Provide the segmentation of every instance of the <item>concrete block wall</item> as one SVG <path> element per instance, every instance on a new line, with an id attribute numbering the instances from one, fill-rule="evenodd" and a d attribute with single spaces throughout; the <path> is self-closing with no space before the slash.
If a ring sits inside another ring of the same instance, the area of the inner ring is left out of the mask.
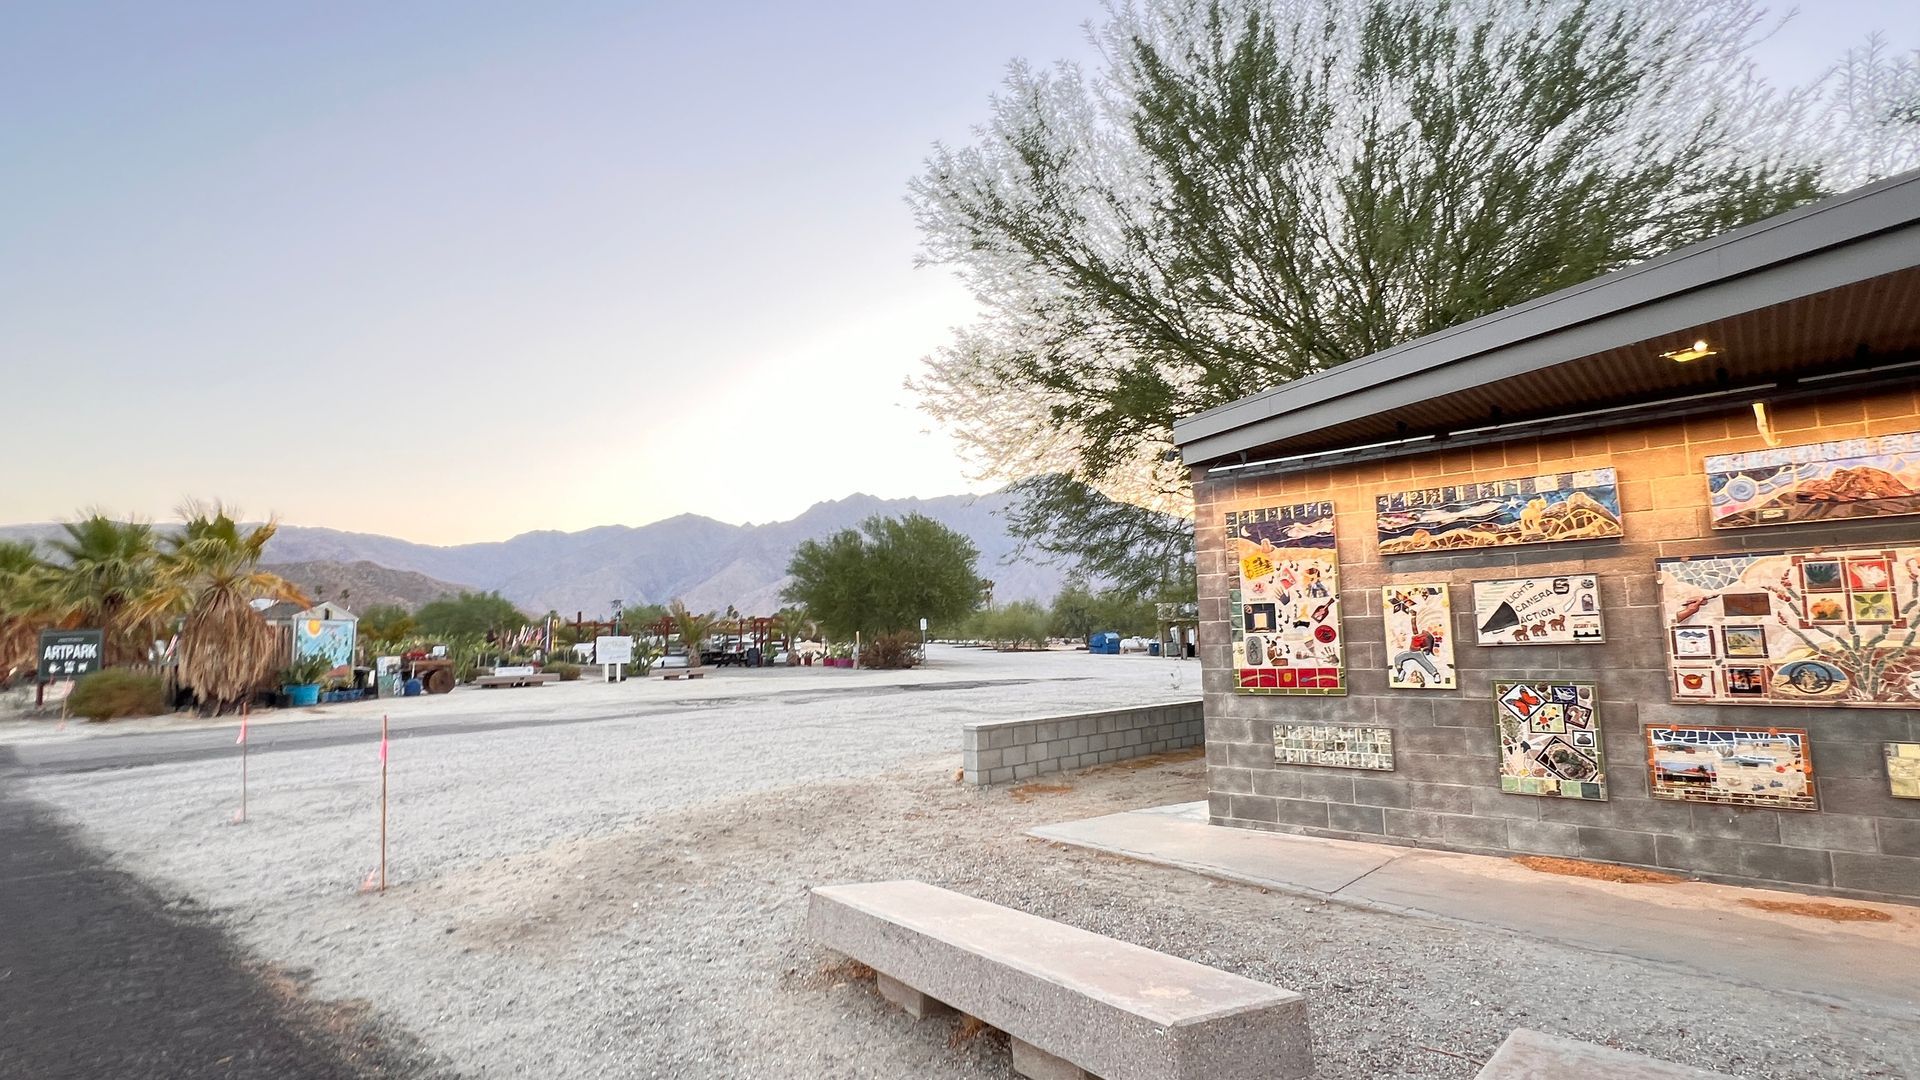
<path id="1" fill-rule="evenodd" d="M 1749 410 L 1708 416 L 1476 447 L 1291 474 L 1208 478 L 1196 468 L 1196 518 L 1211 819 L 1219 824 L 1494 854 L 1528 853 L 1569 856 L 1661 868 L 1715 880 L 1875 899 L 1920 900 L 1920 800 L 1894 799 L 1884 771 L 1882 742 L 1920 740 L 1920 710 L 1673 704 L 1653 560 L 1676 555 L 1920 542 L 1920 516 L 1711 532 L 1706 512 L 1705 456 L 1765 448 Z M 1234 693 L 1227 605 L 1234 560 L 1224 551 L 1226 511 L 1322 499 L 1334 501 L 1349 690 L 1345 698 L 1272 697 Z M 1383 558 L 1373 528 L 1374 497 L 1383 492 L 1609 466 L 1618 469 L 1625 536 L 1617 539 Z M 1657 801 L 1649 795 L 1642 726 L 1662 723 L 1807 729 L 1820 808 L 1816 813 Z M 1546 675 L 1597 682 L 1610 801 L 1590 802 L 1501 793 L 1498 789 L 1493 681 Z M 1474 643 L 1471 581 L 1581 572 L 1598 575 L 1608 642 L 1598 645 L 1481 647 Z M 1380 589 L 1387 583 L 1431 580 L 1450 583 L 1460 689 L 1450 691 L 1388 689 Z M 1785 445 L 1920 430 L 1920 390 L 1900 390 L 1772 409 L 1774 430 Z M 1275 720 L 1393 727 L 1397 768 L 1384 772 L 1275 764 L 1271 736 Z"/>
<path id="2" fill-rule="evenodd" d="M 1200 699 L 1087 713 L 1029 719 L 967 723 L 963 730 L 963 762 L 966 783 L 977 785 L 994 784 L 1202 745 L 1203 739 L 1203 707 Z"/>

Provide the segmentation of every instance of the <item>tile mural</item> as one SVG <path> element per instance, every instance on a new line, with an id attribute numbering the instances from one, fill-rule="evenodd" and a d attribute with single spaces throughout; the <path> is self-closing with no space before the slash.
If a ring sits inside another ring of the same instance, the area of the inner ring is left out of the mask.
<path id="1" fill-rule="evenodd" d="M 1891 795 L 1897 798 L 1920 799 L 1920 743 L 1904 743 L 1891 742 L 1883 744 Z"/>
<path id="2" fill-rule="evenodd" d="M 1389 687 L 1400 689 L 1452 689 L 1457 688 L 1448 586 L 1443 583 L 1410 583 L 1383 586 L 1382 594 Z"/>
<path id="3" fill-rule="evenodd" d="M 1920 546 L 1820 551 L 1777 551 L 1656 560 L 1673 700 L 1718 704 L 1797 705 L 1920 708 Z"/>
<path id="4" fill-rule="evenodd" d="M 1236 585 L 1229 594 L 1235 688 L 1241 693 L 1304 696 L 1345 695 L 1344 643 L 1339 615 L 1339 576 L 1331 501 L 1227 512 L 1226 538 L 1236 563 Z"/>
<path id="5" fill-rule="evenodd" d="M 1780 728 L 1661 727 L 1645 727 L 1651 795 L 1659 799 L 1811 811 L 1818 809 L 1809 744 L 1805 730 Z"/>
<path id="6" fill-rule="evenodd" d="M 1477 643 L 1484 646 L 1600 643 L 1605 641 L 1597 580 L 1591 573 L 1567 576 L 1473 582 L 1473 593 Z"/>
<path id="7" fill-rule="evenodd" d="M 1602 469 L 1414 490 L 1381 495 L 1376 498 L 1376 529 L 1382 556 L 1415 553 L 1614 537 L 1622 536 L 1619 498 L 1614 469 Z"/>
<path id="8" fill-rule="evenodd" d="M 1393 733 L 1391 728 L 1280 723 L 1273 726 L 1276 764 L 1312 765 L 1384 771 L 1393 769 Z"/>
<path id="9" fill-rule="evenodd" d="M 1784 447 L 1705 458 L 1712 527 L 1726 529 L 1798 522 L 1920 514 L 1920 431 L 1899 434 Z"/>
<path id="10" fill-rule="evenodd" d="M 1501 791 L 1516 794 L 1592 800 L 1607 799 L 1603 745 L 1597 712 L 1597 692 L 1592 682 L 1532 681 L 1497 681 L 1494 686 L 1501 759 L 1499 773 Z"/>

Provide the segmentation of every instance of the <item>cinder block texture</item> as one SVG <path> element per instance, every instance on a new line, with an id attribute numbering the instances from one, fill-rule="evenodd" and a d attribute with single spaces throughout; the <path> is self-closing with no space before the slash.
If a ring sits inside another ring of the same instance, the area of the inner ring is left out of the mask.
<path id="1" fill-rule="evenodd" d="M 1313 1074 L 1306 1001 L 1296 993 L 913 880 L 820 887 L 811 893 L 808 930 L 822 943 L 1037 1048 L 1107 1080 L 1303 1080 Z"/>
<path id="2" fill-rule="evenodd" d="M 1761 550 L 1870 547 L 1920 536 L 1918 518 L 1840 519 L 1808 525 L 1714 531 L 1709 527 L 1705 457 L 1766 448 L 1749 410 L 1723 413 L 1286 472 L 1194 475 L 1210 807 L 1216 824 L 1489 853 L 1563 855 L 1657 867 L 1719 881 L 1881 900 L 1920 901 L 1920 802 L 1890 796 L 1881 743 L 1920 740 L 1920 709 L 1738 706 L 1673 702 L 1655 559 Z M 1226 512 L 1326 499 L 1335 505 L 1349 683 L 1346 697 L 1266 697 L 1233 692 L 1228 597 L 1236 562 L 1226 554 Z M 1389 492 L 1600 468 L 1617 469 L 1624 534 L 1619 540 L 1524 545 L 1389 557 L 1381 556 L 1374 526 L 1375 497 Z M 1643 726 L 1668 723 L 1731 727 L 1787 726 L 1808 730 L 1819 803 L 1818 811 L 1756 809 L 1655 800 L 1648 789 Z M 1588 802 L 1500 792 L 1492 688 L 1495 680 L 1530 677 L 1595 681 L 1610 783 L 1608 801 Z M 1476 580 L 1592 573 L 1599 583 L 1607 639 L 1602 645 L 1478 646 L 1471 598 Z M 1410 581 L 1449 584 L 1459 690 L 1389 689 L 1381 653 L 1380 587 Z M 1920 390 L 1897 388 L 1773 410 L 1773 427 L 1785 443 L 1803 443 L 1920 430 Z M 1395 735 L 1395 769 L 1377 772 L 1275 763 L 1271 733 L 1276 722 L 1387 726 Z"/>
<path id="3" fill-rule="evenodd" d="M 1559 1080 L 1566 1077 L 1583 1076 L 1613 1080 L 1734 1080 L 1729 1074 L 1684 1066 L 1649 1057 L 1525 1029 L 1515 1029 L 1477 1075 L 1477 1080 Z"/>
<path id="4" fill-rule="evenodd" d="M 1203 703 L 1199 699 L 1104 711 L 1006 721 L 970 722 L 963 727 L 963 763 L 966 783 L 977 785 L 999 783 L 1203 745 L 1204 740 Z"/>

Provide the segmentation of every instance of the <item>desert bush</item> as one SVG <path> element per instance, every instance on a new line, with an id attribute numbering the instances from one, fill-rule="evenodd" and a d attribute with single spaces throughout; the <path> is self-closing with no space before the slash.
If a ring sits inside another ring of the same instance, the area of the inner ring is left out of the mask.
<path id="1" fill-rule="evenodd" d="M 899 631 L 877 635 L 864 643 L 860 655 L 859 662 L 862 667 L 880 669 L 908 669 L 916 666 L 920 659 L 918 634 L 911 632 Z"/>
<path id="2" fill-rule="evenodd" d="M 68 699 L 69 712 L 94 721 L 105 721 L 119 718 L 157 715 L 168 712 L 164 684 L 160 677 L 117 669 L 104 669 L 84 677 L 76 684 Z"/>
<path id="3" fill-rule="evenodd" d="M 1045 649 L 1052 620 L 1049 611 L 1030 601 L 1017 601 L 979 614 L 974 628 L 980 639 L 1004 650 L 1026 648 Z"/>
<path id="4" fill-rule="evenodd" d="M 581 676 L 581 667 L 577 664 L 564 661 L 547 661 L 542 668 L 543 672 L 558 675 L 561 682 L 577 681 Z"/>

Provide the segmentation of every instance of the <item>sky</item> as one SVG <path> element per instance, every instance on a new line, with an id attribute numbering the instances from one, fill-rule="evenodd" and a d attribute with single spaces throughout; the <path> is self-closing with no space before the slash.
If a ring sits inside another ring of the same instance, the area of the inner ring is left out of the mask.
<path id="1" fill-rule="evenodd" d="M 732 522 L 778 520 L 857 491 L 893 498 L 982 490 L 902 384 L 975 308 L 948 270 L 913 266 L 918 240 L 904 192 L 934 140 L 965 141 L 1012 59 L 1090 59 L 1082 24 L 1100 11 L 1094 0 L 736 2 L 27 4 L 0 3 L 0 320 L 0 405 L 11 459 L 0 487 L 0 523 L 69 519 L 86 507 L 162 520 L 187 497 L 220 498 L 252 515 L 448 544 L 697 513 Z M 1916 47 L 1914 0 L 1828 0 L 1760 49 L 1763 69 L 1785 84 L 1810 79 L 1874 28 Z"/>

